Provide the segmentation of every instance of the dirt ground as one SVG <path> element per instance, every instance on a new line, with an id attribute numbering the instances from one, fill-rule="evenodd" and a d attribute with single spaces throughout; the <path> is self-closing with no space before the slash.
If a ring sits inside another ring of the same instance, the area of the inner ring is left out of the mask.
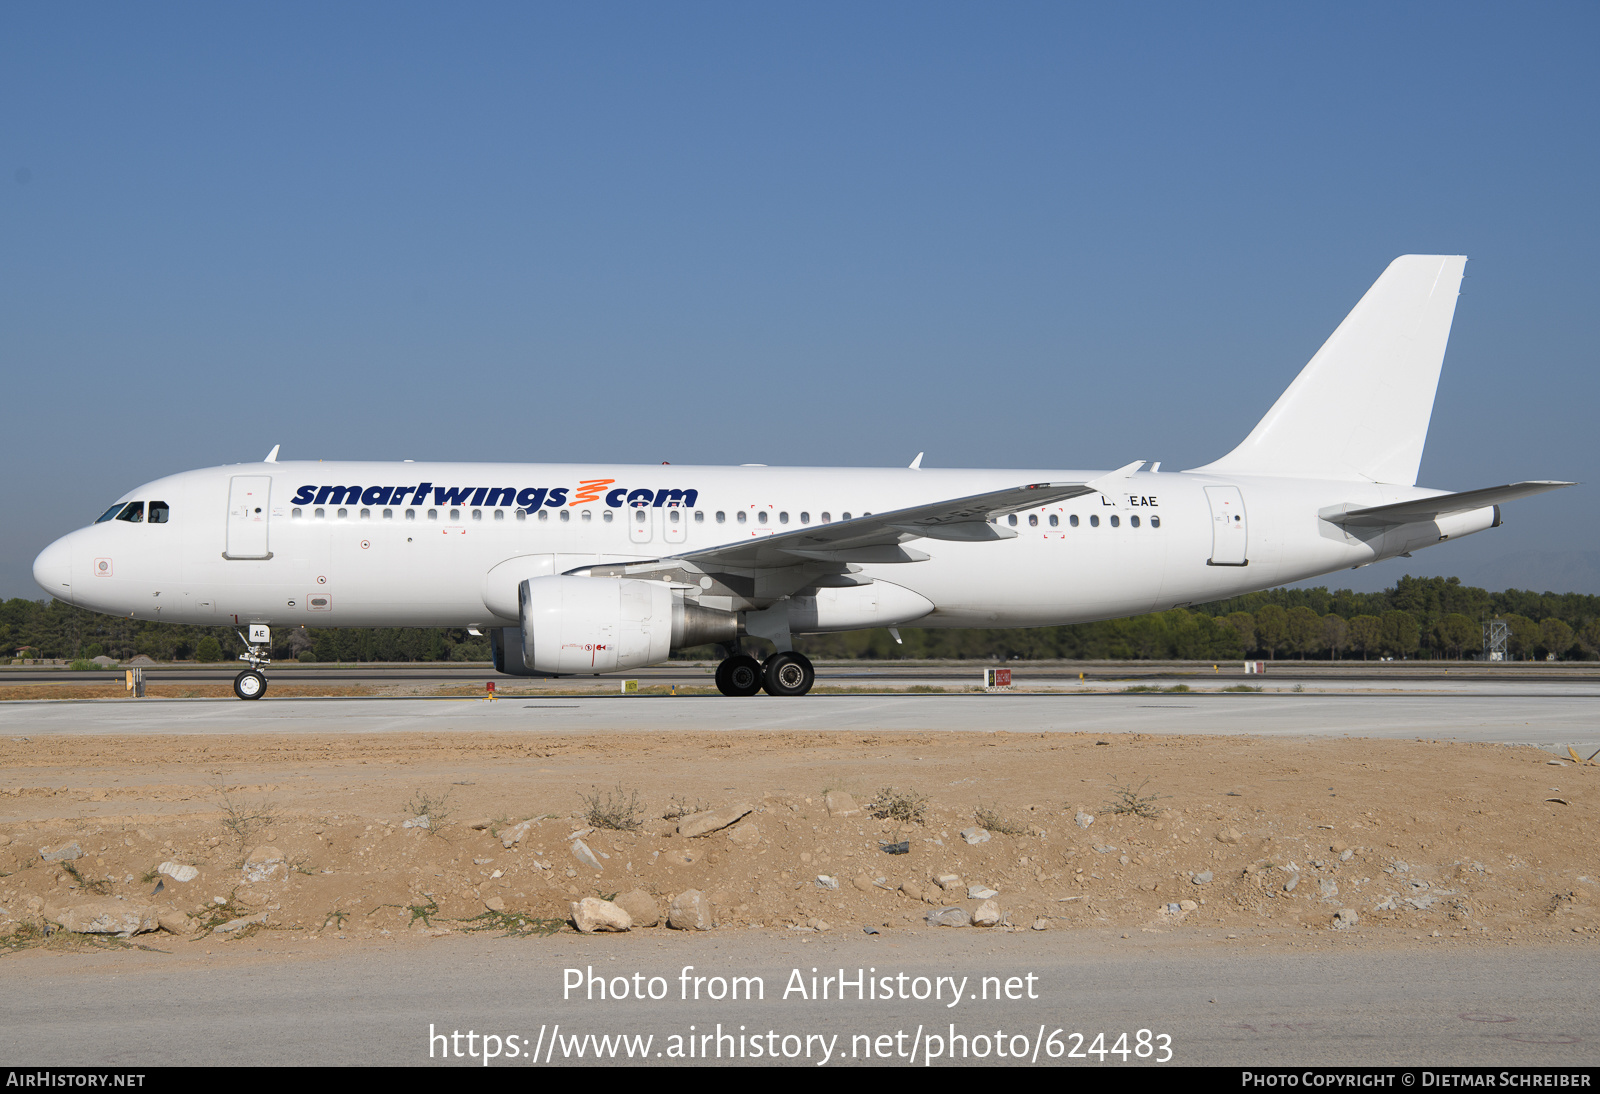
<path id="1" fill-rule="evenodd" d="M 87 944 L 90 937 L 60 928 L 107 904 L 163 926 L 125 942 L 171 948 L 224 945 L 266 930 L 306 939 L 416 941 L 466 929 L 518 934 L 567 929 L 571 901 L 643 890 L 664 916 L 674 895 L 697 889 L 711 902 L 717 930 L 934 932 L 924 917 L 938 907 L 980 908 L 969 887 L 995 890 L 1001 930 L 1104 928 L 1354 944 L 1427 936 L 1471 942 L 1600 938 L 1600 853 L 1595 846 L 1597 766 L 1553 765 L 1540 750 L 1460 743 L 983 733 L 767 733 L 740 736 L 654 733 L 552 738 L 525 735 L 243 736 L 10 738 L 0 752 L 0 942 L 8 949 Z M 678 833 L 676 813 L 750 807 L 738 823 L 692 839 Z M 156 872 L 162 862 L 198 868 L 188 882 Z M 41 853 L 76 843 L 79 858 L 47 863 Z M 599 871 L 579 861 L 576 840 L 594 854 Z M 961 833 L 980 826 L 989 838 L 970 845 Z M 404 826 L 425 812 L 429 827 Z"/>

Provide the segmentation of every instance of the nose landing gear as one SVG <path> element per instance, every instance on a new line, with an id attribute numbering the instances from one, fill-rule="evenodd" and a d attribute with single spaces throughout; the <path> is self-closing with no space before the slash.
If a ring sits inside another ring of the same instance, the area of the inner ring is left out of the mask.
<path id="1" fill-rule="evenodd" d="M 249 628 L 249 639 L 241 634 L 241 639 L 246 641 L 246 652 L 239 655 L 239 660 L 248 662 L 251 667 L 237 674 L 233 683 L 234 692 L 239 699 L 246 700 L 258 699 L 267 691 L 267 680 L 260 667 L 270 664 L 270 627 L 262 624 L 252 624 Z"/>

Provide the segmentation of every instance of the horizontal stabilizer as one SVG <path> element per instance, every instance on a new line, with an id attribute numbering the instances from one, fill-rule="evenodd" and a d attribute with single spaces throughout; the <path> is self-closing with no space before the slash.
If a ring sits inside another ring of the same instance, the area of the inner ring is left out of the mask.
<path id="1" fill-rule="evenodd" d="M 1348 526 L 1381 526 L 1430 521 L 1445 515 L 1472 511 L 1574 485 L 1568 481 L 1523 481 L 1522 482 L 1469 491 L 1436 495 L 1425 498 L 1379 506 L 1351 509 L 1336 508 L 1321 512 L 1322 518 L 1332 523 Z"/>

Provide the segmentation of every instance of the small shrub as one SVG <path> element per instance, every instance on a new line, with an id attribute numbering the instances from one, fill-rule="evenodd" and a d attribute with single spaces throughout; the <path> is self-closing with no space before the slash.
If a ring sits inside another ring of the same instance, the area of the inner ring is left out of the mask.
<path id="1" fill-rule="evenodd" d="M 1162 810 L 1154 804 L 1158 799 L 1157 795 L 1140 796 L 1148 781 L 1141 782 L 1137 788 L 1113 780 L 1113 798 L 1105 808 L 1113 814 L 1126 815 L 1133 815 L 1148 819 L 1158 818 Z"/>
<path id="2" fill-rule="evenodd" d="M 220 644 L 216 638 L 208 635 L 204 637 L 198 642 L 195 652 L 195 660 L 202 663 L 213 663 L 220 662 L 223 658 L 223 652 Z"/>
<path id="3" fill-rule="evenodd" d="M 880 789 L 875 800 L 866 806 L 870 813 L 876 819 L 889 820 L 902 824 L 925 824 L 928 816 L 929 798 L 913 789 L 902 790 L 892 787 Z"/>
<path id="4" fill-rule="evenodd" d="M 993 833 L 1014 836 L 1024 835 L 1027 831 L 1025 826 L 1004 816 L 997 807 L 981 805 L 974 810 L 974 818 L 981 827 Z"/>
<path id="5" fill-rule="evenodd" d="M 711 807 L 709 802 L 701 801 L 692 802 L 680 795 L 672 795 L 669 806 L 662 814 L 662 820 L 676 820 L 686 816 L 708 811 Z"/>
<path id="6" fill-rule="evenodd" d="M 443 837 L 443 830 L 450 822 L 452 811 L 448 806 L 449 792 L 436 797 L 429 793 L 417 791 L 402 808 L 412 819 L 425 817 L 429 820 L 425 828 L 430 834 Z"/>
<path id="7" fill-rule="evenodd" d="M 619 784 L 614 791 L 600 792 L 597 788 L 589 795 L 579 795 L 584 805 L 584 821 L 592 827 L 624 831 L 638 830 L 642 821 L 642 808 L 637 790 L 627 791 Z"/>
<path id="8" fill-rule="evenodd" d="M 248 851 L 253 845 L 260 832 L 277 819 L 279 812 L 277 806 L 268 800 L 252 805 L 235 799 L 220 783 L 216 788 L 220 797 L 224 814 L 222 826 L 241 851 Z"/>

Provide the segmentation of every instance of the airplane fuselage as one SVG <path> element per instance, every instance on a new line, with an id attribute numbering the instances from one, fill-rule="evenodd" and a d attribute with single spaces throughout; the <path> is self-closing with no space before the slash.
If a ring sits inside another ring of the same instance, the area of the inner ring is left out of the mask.
<path id="1" fill-rule="evenodd" d="M 188 624 L 347 627 L 507 626 L 517 624 L 517 584 L 526 577 L 666 557 L 1029 482 L 1084 482 L 1104 473 L 1065 471 L 395 463 L 289 462 L 210 468 L 158 479 L 127 493 L 120 502 L 165 503 L 165 521 L 104 519 L 58 540 L 35 566 L 41 585 L 63 601 L 108 614 Z M 1382 529 L 1345 528 L 1318 517 L 1328 507 L 1381 505 L 1436 495 L 1439 491 L 1341 480 L 1308 480 L 1179 472 L 1138 472 L 1099 492 L 997 518 L 996 525 L 1016 537 L 985 542 L 909 541 L 925 561 L 852 565 L 852 582 L 899 588 L 863 625 L 1018 627 L 1085 622 L 1210 601 L 1373 562 L 1491 526 L 1499 520 L 1495 507 Z M 793 595 L 832 595 L 813 589 L 762 592 L 758 581 L 739 595 L 701 597 L 712 608 L 744 612 Z M 802 624 L 797 616 L 796 633 L 848 627 Z"/>

